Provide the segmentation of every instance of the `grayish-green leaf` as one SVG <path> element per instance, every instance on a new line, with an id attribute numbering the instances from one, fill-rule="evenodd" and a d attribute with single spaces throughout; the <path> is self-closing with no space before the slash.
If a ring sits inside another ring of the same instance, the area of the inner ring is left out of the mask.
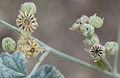
<path id="1" fill-rule="evenodd" d="M 0 78 L 22 78 L 27 76 L 27 72 L 25 58 L 24 53 L 20 52 L 17 52 L 12 55 L 6 52 L 4 52 L 0 54 Z"/>
<path id="2" fill-rule="evenodd" d="M 38 71 L 29 78 L 64 78 L 63 74 L 60 73 L 59 70 L 57 70 L 54 66 L 50 65 L 49 65 L 45 64 L 47 65 L 42 65 Z"/>

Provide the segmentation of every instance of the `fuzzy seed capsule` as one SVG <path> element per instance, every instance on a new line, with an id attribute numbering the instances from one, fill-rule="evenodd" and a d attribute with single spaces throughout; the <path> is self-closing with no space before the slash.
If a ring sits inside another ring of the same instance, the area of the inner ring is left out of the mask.
<path id="1" fill-rule="evenodd" d="M 106 52 L 112 55 L 114 55 L 117 51 L 118 53 L 119 45 L 115 42 L 106 42 L 105 46 L 106 50 Z"/>
<path id="2" fill-rule="evenodd" d="M 84 24 L 88 23 L 89 19 L 89 17 L 85 15 L 83 15 L 80 19 L 81 23 Z"/>
<path id="3" fill-rule="evenodd" d="M 86 38 L 84 42 L 84 43 L 87 48 L 91 48 L 93 45 L 94 44 L 96 43 L 99 44 L 99 39 L 97 35 L 98 34 L 96 34 L 92 35 L 90 38 Z"/>
<path id="4" fill-rule="evenodd" d="M 97 14 L 94 14 L 94 15 L 90 17 L 89 21 L 89 25 L 90 23 L 94 28 L 98 28 L 102 27 L 103 23 L 103 20 L 105 20 L 99 17 L 95 15 Z"/>
<path id="5" fill-rule="evenodd" d="M 92 36 L 94 33 L 94 27 L 92 25 L 88 24 L 84 24 L 81 29 L 82 34 L 87 37 Z"/>
<path id="6" fill-rule="evenodd" d="M 21 10 L 24 14 L 26 10 L 29 14 L 31 11 L 34 15 L 36 12 L 36 7 L 34 3 L 32 2 L 27 2 L 21 5 Z"/>
<path id="7" fill-rule="evenodd" d="M 69 29 L 75 31 L 81 32 L 79 31 L 81 31 L 81 27 L 82 25 L 80 19 L 75 20 L 77 21 L 71 26 L 73 27 Z"/>
<path id="8" fill-rule="evenodd" d="M 11 38 L 9 37 L 7 37 L 3 39 L 2 42 L 2 46 L 3 50 L 10 52 L 10 51 L 14 51 L 16 45 L 15 41 Z"/>

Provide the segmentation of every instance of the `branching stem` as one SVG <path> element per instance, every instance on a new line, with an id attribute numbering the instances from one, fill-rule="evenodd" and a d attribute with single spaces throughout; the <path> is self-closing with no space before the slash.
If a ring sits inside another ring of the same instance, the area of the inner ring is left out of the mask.
<path id="1" fill-rule="evenodd" d="M 112 67 L 108 60 L 105 58 L 103 59 L 102 59 L 108 68 L 110 72 L 111 70 L 112 72 Z"/>
<path id="2" fill-rule="evenodd" d="M 32 77 L 30 76 L 33 75 L 39 67 L 42 61 L 46 58 L 49 53 L 50 52 L 45 51 L 47 52 L 43 53 L 39 59 L 39 60 L 34 67 L 28 77 Z"/>
<path id="3" fill-rule="evenodd" d="M 83 61 L 68 55 L 53 48 L 44 43 L 39 40 L 37 40 L 40 45 L 48 49 L 50 53 L 52 53 L 58 56 L 70 61 L 75 63 L 84 67 L 86 67 L 93 70 L 103 73 L 111 77 L 116 78 L 120 78 L 120 74 L 115 74 L 106 70 L 104 70 L 96 66 Z M 0 20 L 0 23 L 5 25 L 5 26 L 10 28 L 11 29 L 20 33 L 21 31 L 17 28 L 13 26 L 2 20 Z M 37 39 L 35 38 L 31 36 L 32 39 Z M 35 69 L 39 66 L 36 66 L 34 70 L 37 70 Z M 115 64 L 115 66 L 116 66 L 116 65 Z"/>
<path id="4" fill-rule="evenodd" d="M 113 63 L 113 73 L 117 73 L 117 68 L 118 58 L 119 52 L 116 52 L 114 56 Z M 118 31 L 118 37 L 117 42 L 119 45 L 120 41 L 120 26 L 119 24 Z"/>

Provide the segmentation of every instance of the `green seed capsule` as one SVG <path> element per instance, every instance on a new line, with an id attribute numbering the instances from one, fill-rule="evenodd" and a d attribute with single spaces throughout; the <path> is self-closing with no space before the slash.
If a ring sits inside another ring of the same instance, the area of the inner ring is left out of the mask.
<path id="1" fill-rule="evenodd" d="M 21 5 L 21 10 L 24 14 L 26 10 L 28 13 L 32 12 L 33 14 L 36 13 L 36 7 L 34 3 L 32 2 L 27 2 Z"/>
<path id="2" fill-rule="evenodd" d="M 95 15 L 97 14 L 94 14 L 94 15 L 90 17 L 89 21 L 89 25 L 90 23 L 94 28 L 98 28 L 102 27 L 103 23 L 103 20 L 105 20 L 99 17 Z"/>
<path id="3" fill-rule="evenodd" d="M 91 48 L 93 45 L 94 44 L 96 43 L 99 44 L 99 39 L 97 35 L 95 34 L 93 35 L 89 38 L 86 38 L 84 42 L 84 43 L 87 48 Z"/>
<path id="4" fill-rule="evenodd" d="M 9 37 L 7 37 L 3 39 L 2 42 L 2 46 L 3 50 L 10 52 L 10 51 L 14 51 L 14 49 L 16 45 L 15 41 L 11 38 Z"/>
<path id="5" fill-rule="evenodd" d="M 88 24 L 84 24 L 81 29 L 82 34 L 87 37 L 92 36 L 94 33 L 94 27 L 92 25 Z"/>
<path id="6" fill-rule="evenodd" d="M 81 23 L 84 24 L 88 23 L 89 19 L 89 17 L 85 15 L 83 15 L 80 19 Z"/>
<path id="7" fill-rule="evenodd" d="M 114 55 L 117 51 L 118 53 L 119 45 L 115 42 L 106 42 L 105 46 L 106 50 L 106 52 L 112 55 Z"/>
<path id="8" fill-rule="evenodd" d="M 74 30 L 80 32 L 81 31 L 81 27 L 82 25 L 80 19 L 75 20 L 77 21 L 72 25 L 72 29 L 71 27 L 70 30 Z"/>

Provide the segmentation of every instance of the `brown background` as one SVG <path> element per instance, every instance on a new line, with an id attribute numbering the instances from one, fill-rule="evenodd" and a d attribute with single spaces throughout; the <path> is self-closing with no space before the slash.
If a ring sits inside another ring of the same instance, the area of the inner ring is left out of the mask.
<path id="1" fill-rule="evenodd" d="M 80 34 L 82 33 L 74 32 L 70 31 L 68 28 L 73 24 L 75 20 L 82 16 L 82 14 L 85 14 L 89 16 L 95 14 L 93 13 L 97 13 L 99 17 L 104 17 L 104 24 L 102 28 L 98 29 L 96 29 L 96 32 L 100 39 L 102 45 L 103 43 L 103 46 L 106 41 L 115 41 L 117 40 L 118 24 L 119 26 L 120 16 L 120 0 L 0 0 L 0 19 L 2 19 L 15 26 L 16 26 L 16 20 L 18 13 L 21 4 L 27 1 L 32 1 L 36 4 L 37 8 L 37 13 L 36 15 L 39 26 L 35 32 L 32 35 L 49 45 L 61 51 L 77 58 L 85 61 L 91 63 L 92 61 L 92 59 L 89 54 L 85 52 L 83 43 L 84 37 Z M 52 54 L 50 54 L 45 60 L 42 64 L 47 64 L 54 65 L 64 74 L 66 78 L 109 78 L 109 77 L 102 74 L 75 64 L 67 60 L 61 58 Z M 15 32 L 7 28 L 2 25 L 0 25 L 0 49 L 1 53 L 3 51 L 1 47 L 1 42 L 3 38 L 8 36 L 11 37 L 17 41 L 18 37 L 19 37 L 18 33 Z M 35 59 L 30 59 L 30 61 L 28 65 L 28 67 L 29 73 L 37 61 L 38 59 L 39 58 Z M 112 56 L 107 56 L 107 57 L 111 62 L 112 64 Z M 120 65 L 119 67 L 118 71 L 120 69 Z"/>

